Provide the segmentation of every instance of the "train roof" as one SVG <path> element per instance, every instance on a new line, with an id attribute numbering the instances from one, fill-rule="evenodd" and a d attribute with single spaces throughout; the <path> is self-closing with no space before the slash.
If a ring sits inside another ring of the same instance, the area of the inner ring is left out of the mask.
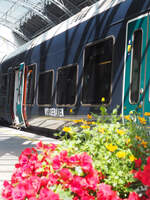
<path id="1" fill-rule="evenodd" d="M 100 0 L 100 1 L 96 3 L 91 6 L 86 7 L 80 11 L 80 12 L 66 20 L 52 28 L 38 36 L 30 41 L 26 43 L 10 54 L 4 58 L 3 62 L 12 58 L 24 52 L 29 49 L 34 47 L 47 40 L 75 26 L 85 21 L 98 14 L 102 13 L 110 8 L 111 8 L 121 3 L 127 1 L 125 0 Z"/>

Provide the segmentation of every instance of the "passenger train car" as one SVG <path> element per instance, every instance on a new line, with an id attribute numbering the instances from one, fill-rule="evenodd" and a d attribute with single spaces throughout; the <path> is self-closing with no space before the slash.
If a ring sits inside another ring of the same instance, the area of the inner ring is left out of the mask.
<path id="1" fill-rule="evenodd" d="M 67 122 L 67 120 L 83 117 L 90 113 L 98 113 L 100 105 L 104 104 L 110 113 L 119 104 L 121 113 L 126 116 L 131 110 L 135 110 L 140 113 L 150 112 L 150 0 L 101 0 L 90 7 L 85 8 L 81 12 L 56 26 L 24 45 L 3 60 L 0 66 L 0 119 L 9 123 L 16 127 L 36 127 L 56 130 Z"/>

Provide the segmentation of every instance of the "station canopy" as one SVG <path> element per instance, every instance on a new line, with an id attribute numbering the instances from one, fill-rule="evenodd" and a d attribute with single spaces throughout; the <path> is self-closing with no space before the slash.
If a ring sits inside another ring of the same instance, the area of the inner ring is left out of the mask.
<path id="1" fill-rule="evenodd" d="M 0 0 L 0 25 L 1 25 L 5 26 L 21 37 L 24 41 L 28 41 L 34 38 L 45 31 L 51 28 L 72 16 L 79 12 L 84 8 L 92 5 L 101 0 Z"/>

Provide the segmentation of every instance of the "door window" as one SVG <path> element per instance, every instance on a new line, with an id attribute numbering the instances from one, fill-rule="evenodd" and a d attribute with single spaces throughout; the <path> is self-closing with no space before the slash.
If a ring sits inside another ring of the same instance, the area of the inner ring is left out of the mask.
<path id="1" fill-rule="evenodd" d="M 27 88 L 26 93 L 27 91 L 26 96 L 26 104 L 31 105 L 34 103 L 35 89 L 35 65 L 33 65 L 25 67 L 28 68 L 27 73 Z"/>
<path id="2" fill-rule="evenodd" d="M 140 29 L 138 30 L 136 30 L 133 35 L 133 44 L 132 65 L 131 79 L 130 92 L 130 100 L 132 104 L 137 104 L 139 100 L 140 83 L 141 64 L 141 60 L 142 46 L 142 30 Z"/>

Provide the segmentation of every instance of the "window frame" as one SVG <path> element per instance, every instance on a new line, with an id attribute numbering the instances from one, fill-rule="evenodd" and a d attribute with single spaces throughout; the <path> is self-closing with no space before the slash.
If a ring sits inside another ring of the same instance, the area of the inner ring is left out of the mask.
<path id="1" fill-rule="evenodd" d="M 132 54 L 131 60 L 130 67 L 131 65 L 130 72 L 130 82 L 129 97 L 129 102 L 131 105 L 135 105 L 139 103 L 140 97 L 140 92 L 141 78 L 141 68 L 142 62 L 141 64 L 142 59 L 142 55 L 143 43 L 143 30 L 144 29 L 141 28 L 137 29 L 133 32 L 132 37 L 132 39 L 133 43 L 131 44 L 133 45 L 134 41 L 134 33 L 140 30 L 141 30 L 142 34 L 141 47 L 141 54 L 140 69 L 140 73 L 139 77 L 140 75 L 139 80 L 139 88 L 138 101 L 136 102 L 132 102 L 131 99 L 131 89 L 132 77 L 133 63 L 133 49 L 134 51 L 133 47 L 132 45 L 132 48 L 131 56 Z"/>
<path id="2" fill-rule="evenodd" d="M 58 78 L 59 70 L 61 69 L 68 68 L 74 66 L 76 66 L 76 71 L 77 69 L 76 76 L 76 81 L 75 86 L 76 84 L 76 89 L 77 89 L 78 81 L 79 66 L 76 62 L 75 64 L 71 64 L 67 65 L 57 68 L 56 83 L 58 83 Z M 77 101 L 77 90 L 76 91 L 74 104 L 61 104 L 61 105 L 57 103 L 57 94 L 58 90 L 57 89 L 57 85 L 56 87 L 56 92 L 55 99 L 55 103 L 57 107 L 72 107 L 76 105 Z"/>
<path id="3" fill-rule="evenodd" d="M 112 46 L 112 60 L 111 64 L 112 62 L 111 71 L 110 86 L 110 98 L 109 103 L 105 104 L 102 105 L 110 106 L 109 105 L 111 104 L 112 98 L 112 78 L 113 72 L 112 74 L 113 70 L 113 60 L 115 40 L 115 36 L 114 35 L 110 35 L 106 37 L 105 38 L 94 41 L 91 42 L 86 44 L 83 51 L 83 71 L 84 73 L 85 62 L 85 52 L 87 47 L 90 47 L 95 45 L 101 42 L 103 42 L 112 38 L 113 43 Z M 90 106 L 91 107 L 98 107 L 103 104 L 102 103 L 96 104 L 89 104 L 89 103 L 87 104 L 83 103 L 82 99 L 82 96 L 81 98 L 81 101 L 80 102 L 82 106 L 86 107 Z M 81 96 L 84 94 L 83 93 L 83 88 L 84 78 L 84 74 L 83 72 L 81 87 Z"/>
<path id="4" fill-rule="evenodd" d="M 45 74 L 51 72 L 52 72 L 52 93 L 51 91 L 52 94 L 51 99 L 53 97 L 54 87 L 54 72 L 55 74 L 54 69 L 50 69 L 42 72 L 39 72 L 38 81 L 38 87 L 37 100 L 37 105 L 40 107 L 44 107 L 53 105 L 51 104 L 53 103 L 49 104 L 39 104 L 39 78 L 41 74 Z"/>

